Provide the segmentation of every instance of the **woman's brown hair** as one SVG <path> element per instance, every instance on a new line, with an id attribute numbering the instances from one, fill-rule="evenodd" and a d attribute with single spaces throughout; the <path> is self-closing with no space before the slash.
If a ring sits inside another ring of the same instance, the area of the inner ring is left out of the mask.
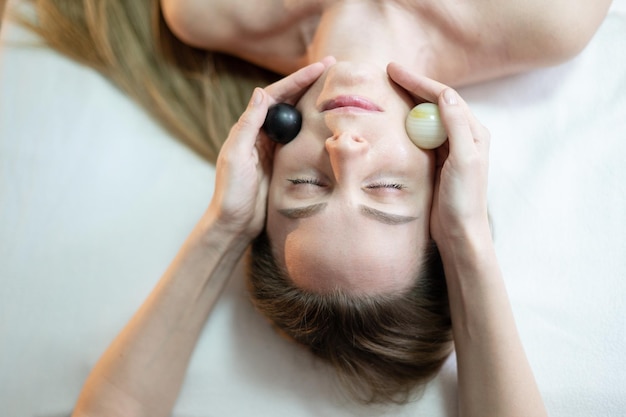
<path id="1" fill-rule="evenodd" d="M 436 247 L 432 241 L 424 254 L 414 254 L 423 258 L 420 272 L 406 292 L 390 295 L 355 296 L 341 292 L 321 294 L 304 290 L 294 285 L 285 272 L 276 262 L 267 233 L 263 232 L 253 243 L 249 266 L 249 287 L 252 299 L 258 310 L 264 315 L 284 334 L 307 348 L 316 356 L 330 363 L 337 371 L 344 385 L 354 397 L 363 402 L 404 402 L 436 374 L 452 350 L 452 335 L 446 283 L 441 260 Z"/>
<path id="2" fill-rule="evenodd" d="M 98 71 L 145 109 L 152 117 L 175 137 L 210 162 L 215 162 L 219 150 L 230 129 L 244 109 L 254 88 L 268 84 L 278 79 L 278 75 L 228 55 L 196 49 L 181 42 L 172 34 L 164 20 L 159 0 L 27 0 L 36 12 L 33 19 L 28 12 L 17 14 L 20 23 L 32 30 L 50 47 Z"/>

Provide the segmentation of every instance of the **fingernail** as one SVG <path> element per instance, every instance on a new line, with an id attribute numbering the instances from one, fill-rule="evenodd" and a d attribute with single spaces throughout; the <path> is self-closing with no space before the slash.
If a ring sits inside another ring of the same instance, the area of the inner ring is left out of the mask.
<path id="1" fill-rule="evenodd" d="M 263 98 L 263 94 L 260 88 L 255 88 L 251 101 L 251 105 L 254 106 L 256 106 L 260 104 Z"/>
<path id="2" fill-rule="evenodd" d="M 458 102 L 457 94 L 451 89 L 447 88 L 444 92 L 444 100 L 446 104 L 451 105 L 456 105 Z"/>

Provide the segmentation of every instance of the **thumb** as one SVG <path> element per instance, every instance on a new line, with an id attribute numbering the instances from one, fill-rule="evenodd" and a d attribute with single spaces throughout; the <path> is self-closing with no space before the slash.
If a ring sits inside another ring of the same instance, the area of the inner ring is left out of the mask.
<path id="1" fill-rule="evenodd" d="M 262 88 L 255 88 L 249 103 L 246 109 L 237 122 L 230 131 L 229 139 L 234 140 L 238 146 L 247 149 L 252 149 L 255 145 L 257 137 L 265 120 L 268 110 L 267 97 Z"/>

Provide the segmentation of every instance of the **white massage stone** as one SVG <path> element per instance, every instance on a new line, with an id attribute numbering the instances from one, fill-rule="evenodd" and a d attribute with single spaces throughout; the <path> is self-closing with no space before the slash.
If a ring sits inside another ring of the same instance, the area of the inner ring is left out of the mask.
<path id="1" fill-rule="evenodd" d="M 406 129 L 409 137 L 419 148 L 426 149 L 433 149 L 438 147 L 444 143 L 447 138 L 447 134 L 440 119 L 439 110 L 437 105 L 432 103 L 421 103 L 413 108 L 409 113 L 406 119 Z"/>

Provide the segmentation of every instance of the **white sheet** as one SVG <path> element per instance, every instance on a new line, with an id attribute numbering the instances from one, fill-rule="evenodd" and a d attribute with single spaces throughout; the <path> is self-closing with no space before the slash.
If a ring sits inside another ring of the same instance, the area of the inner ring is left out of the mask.
<path id="1" fill-rule="evenodd" d="M 163 132 L 135 105 L 94 72 L 45 49 L 4 45 L 0 51 L 0 416 L 67 416 L 92 365 L 150 290 L 211 198 L 214 169 Z M 523 341 L 552 417 L 626 416 L 626 302 L 626 0 L 616 0 L 606 21 L 583 54 L 563 65 L 461 90 L 492 135 L 490 199 L 498 251 Z M 331 373 L 295 346 L 278 337 L 247 302 L 240 270 L 213 312 L 196 352 L 174 415 L 183 416 L 456 416 L 454 356 L 418 402 L 402 407 L 360 407 L 337 395 Z M 4 43 L 25 37 L 19 29 L 3 24 Z"/>

